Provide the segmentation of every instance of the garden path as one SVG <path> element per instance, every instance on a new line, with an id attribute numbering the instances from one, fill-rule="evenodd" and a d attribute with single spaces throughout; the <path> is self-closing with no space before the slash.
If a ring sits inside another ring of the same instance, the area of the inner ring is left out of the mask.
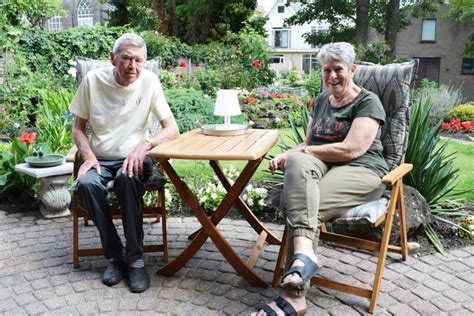
<path id="1" fill-rule="evenodd" d="M 0 210 L 0 313 L 16 315 L 47 314 L 94 314 L 101 313 L 191 315 L 249 314 L 255 307 L 275 297 L 278 293 L 277 288 L 261 289 L 250 286 L 237 275 L 211 242 L 207 242 L 192 260 L 173 277 L 158 276 L 155 272 L 163 265 L 161 254 L 146 254 L 145 261 L 151 276 L 151 288 L 142 294 L 130 294 L 124 282 L 112 287 L 106 287 L 100 281 L 100 275 L 106 265 L 105 259 L 93 257 L 82 259 L 78 270 L 72 268 L 72 225 L 70 217 L 44 220 L 33 206 L 22 210 L 20 206 L 1 202 Z M 474 313 L 474 245 L 462 249 L 452 250 L 444 257 L 438 254 L 416 257 L 411 255 L 407 262 L 390 261 L 385 271 L 377 314 L 410 315 L 428 315 L 439 314 L 466 315 Z M 368 304 L 365 299 L 331 291 L 312 288 L 309 292 L 309 315 L 356 315 L 365 314 Z M 327 273 L 344 274 L 355 281 L 370 278 L 370 272 L 375 268 L 374 257 L 370 255 L 346 250 L 322 247 L 321 252 L 326 267 L 335 267 Z M 248 255 L 255 241 L 247 222 L 240 220 L 226 219 L 219 225 L 221 230 L 242 255 Z M 198 228 L 198 221 L 193 218 L 170 217 L 169 222 L 170 257 L 174 257 L 181 252 L 187 243 L 187 233 Z M 277 246 L 267 246 L 256 265 L 259 274 L 270 280 L 278 251 Z M 158 223 L 145 222 L 145 240 L 160 238 L 161 230 Z M 93 226 L 83 228 L 87 237 L 81 243 L 98 243 L 97 230 Z M 267 224 L 270 229 L 280 235 L 284 226 L 276 224 Z"/>

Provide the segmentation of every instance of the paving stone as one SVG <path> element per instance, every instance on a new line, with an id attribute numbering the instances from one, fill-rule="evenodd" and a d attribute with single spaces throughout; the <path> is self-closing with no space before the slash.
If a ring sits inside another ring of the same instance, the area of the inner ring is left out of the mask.
<path id="1" fill-rule="evenodd" d="M 401 303 L 402 303 L 406 304 L 418 299 L 418 297 L 411 292 L 407 290 L 402 289 L 398 289 L 389 293 L 394 299 Z"/>
<path id="2" fill-rule="evenodd" d="M 411 292 L 415 294 L 421 298 L 426 300 L 430 300 L 434 298 L 436 298 L 440 296 L 440 293 L 437 292 L 432 290 L 429 288 L 423 285 L 420 285 L 416 287 L 412 289 L 411 288 Z"/>
<path id="3" fill-rule="evenodd" d="M 395 315 L 401 315 L 408 316 L 415 315 L 419 315 L 418 312 L 417 312 L 409 306 L 405 304 L 400 304 L 397 304 L 390 306 L 387 307 L 387 310 L 391 313 Z"/>
<path id="4" fill-rule="evenodd" d="M 64 305 L 65 307 L 66 303 L 64 299 L 59 297 L 56 297 L 45 300 L 44 301 L 44 305 L 51 311 L 61 309 Z"/>
<path id="5" fill-rule="evenodd" d="M 423 282 L 423 284 L 432 289 L 438 292 L 441 292 L 449 288 L 449 286 L 447 283 L 431 278 L 430 278 Z"/>
<path id="6" fill-rule="evenodd" d="M 35 315 L 47 312 L 47 309 L 42 302 L 34 302 L 24 306 L 24 310 L 29 314 Z"/>
<path id="7" fill-rule="evenodd" d="M 422 315 L 431 315 L 435 313 L 440 311 L 439 308 L 428 301 L 424 300 L 418 299 L 414 301 L 409 303 L 409 306 Z"/>
<path id="8" fill-rule="evenodd" d="M 23 306 L 30 303 L 37 302 L 37 299 L 33 294 L 29 293 L 24 293 L 26 294 L 21 294 L 17 296 L 15 296 L 14 300 L 15 300 L 18 306 Z"/>
<path id="9" fill-rule="evenodd" d="M 441 310 L 447 312 L 453 311 L 458 309 L 462 306 L 460 304 L 456 303 L 449 299 L 444 297 L 440 297 L 432 300 L 430 301 L 435 305 Z"/>

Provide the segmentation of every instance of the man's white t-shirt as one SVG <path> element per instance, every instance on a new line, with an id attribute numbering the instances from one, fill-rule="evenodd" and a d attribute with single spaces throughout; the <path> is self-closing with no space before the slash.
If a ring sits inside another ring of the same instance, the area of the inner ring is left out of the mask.
<path id="1" fill-rule="evenodd" d="M 91 149 L 98 159 L 117 159 L 124 158 L 134 149 L 137 144 L 146 139 L 150 115 L 154 115 L 159 122 L 173 116 L 169 106 L 165 98 L 160 81 L 154 73 L 143 68 L 139 77 L 135 82 L 126 87 L 119 84 L 115 80 L 112 67 L 108 67 L 89 71 L 81 83 L 71 104 L 69 110 L 78 116 L 89 121 L 91 132 L 89 138 Z"/>

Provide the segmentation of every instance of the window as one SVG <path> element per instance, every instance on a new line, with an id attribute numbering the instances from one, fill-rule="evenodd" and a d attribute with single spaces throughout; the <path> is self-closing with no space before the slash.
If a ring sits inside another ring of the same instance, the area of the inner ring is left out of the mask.
<path id="1" fill-rule="evenodd" d="M 48 20 L 48 30 L 51 31 L 59 31 L 63 29 L 62 21 L 62 17 L 58 15 L 55 15 Z"/>
<path id="2" fill-rule="evenodd" d="M 316 57 L 317 57 L 317 54 L 305 54 L 307 55 L 303 55 L 302 66 L 304 72 L 307 73 L 311 73 L 312 69 L 318 69 L 319 67 L 319 63 Z"/>
<path id="3" fill-rule="evenodd" d="M 289 30 L 281 29 L 274 29 L 273 33 L 274 37 L 274 47 L 277 48 L 289 48 L 289 37 L 290 33 Z"/>
<path id="4" fill-rule="evenodd" d="M 474 75 L 474 58 L 463 58 L 462 61 L 462 74 L 469 74 Z"/>
<path id="5" fill-rule="evenodd" d="M 434 19 L 424 19 L 422 23 L 422 34 L 421 41 L 424 42 L 435 42 L 436 36 L 435 38 L 436 32 L 436 20 Z"/>
<path id="6" fill-rule="evenodd" d="M 284 61 L 283 55 L 275 55 L 270 59 L 270 63 L 272 64 L 276 64 L 283 63 Z"/>
<path id="7" fill-rule="evenodd" d="M 327 34 L 329 30 L 329 26 L 325 25 L 319 25 L 317 26 L 313 26 L 311 29 L 311 34 L 315 34 L 318 33 L 322 35 Z M 323 45 L 323 43 L 320 43 L 316 44 L 311 44 L 311 48 L 321 48 Z"/>
<path id="8" fill-rule="evenodd" d="M 283 6 L 278 6 L 277 10 L 279 10 L 276 12 L 280 13 L 284 13 L 285 11 L 285 7 Z"/>
<path id="9" fill-rule="evenodd" d="M 78 11 L 77 15 L 78 19 L 78 26 L 93 26 L 93 15 L 90 3 L 86 0 L 81 0 L 78 6 Z"/>

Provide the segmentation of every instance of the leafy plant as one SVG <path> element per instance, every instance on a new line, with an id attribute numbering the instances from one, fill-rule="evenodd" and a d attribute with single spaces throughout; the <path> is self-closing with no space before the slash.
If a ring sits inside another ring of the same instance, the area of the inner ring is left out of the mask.
<path id="1" fill-rule="evenodd" d="M 244 193 L 242 197 L 243 199 L 248 205 L 250 207 L 255 211 L 261 211 L 266 205 L 265 200 L 267 196 L 268 190 L 262 187 L 255 187 L 254 188 L 252 184 L 250 184 L 246 186 L 246 193 Z"/>
<path id="2" fill-rule="evenodd" d="M 419 191 L 430 205 L 434 205 L 446 198 L 461 194 L 462 192 L 456 190 L 458 169 L 454 168 L 453 161 L 456 153 L 446 154 L 446 144 L 437 147 L 440 137 L 441 124 L 431 126 L 429 118 L 430 109 L 432 105 L 429 98 L 426 99 L 419 99 L 413 106 L 410 117 L 410 128 L 405 159 L 409 163 L 413 163 L 413 169 L 405 179 L 405 183 L 414 187 Z"/>
<path id="3" fill-rule="evenodd" d="M 26 135 L 23 139 L 29 143 L 29 144 L 16 138 L 9 144 L 5 146 L 0 144 L 0 195 L 10 199 L 16 198 L 16 199 L 20 198 L 27 199 L 32 198 L 38 183 L 37 179 L 15 171 L 15 167 L 16 165 L 24 162 L 25 158 L 31 154 L 32 150 L 30 147 L 34 142 L 35 135 L 28 136 L 26 133 L 21 136 Z"/>
<path id="4" fill-rule="evenodd" d="M 320 93 L 321 87 L 321 74 L 319 70 L 315 69 L 313 69 L 304 84 L 304 86 L 308 92 L 309 96 L 315 97 Z"/>
<path id="5" fill-rule="evenodd" d="M 72 145 L 72 133 L 71 129 L 75 115 L 67 110 L 74 94 L 64 89 L 60 89 L 59 91 L 41 91 L 42 101 L 36 112 L 37 117 L 36 122 L 36 126 L 39 132 L 38 143 L 47 143 L 50 145 L 53 152 L 61 152 L 68 151 Z"/>

